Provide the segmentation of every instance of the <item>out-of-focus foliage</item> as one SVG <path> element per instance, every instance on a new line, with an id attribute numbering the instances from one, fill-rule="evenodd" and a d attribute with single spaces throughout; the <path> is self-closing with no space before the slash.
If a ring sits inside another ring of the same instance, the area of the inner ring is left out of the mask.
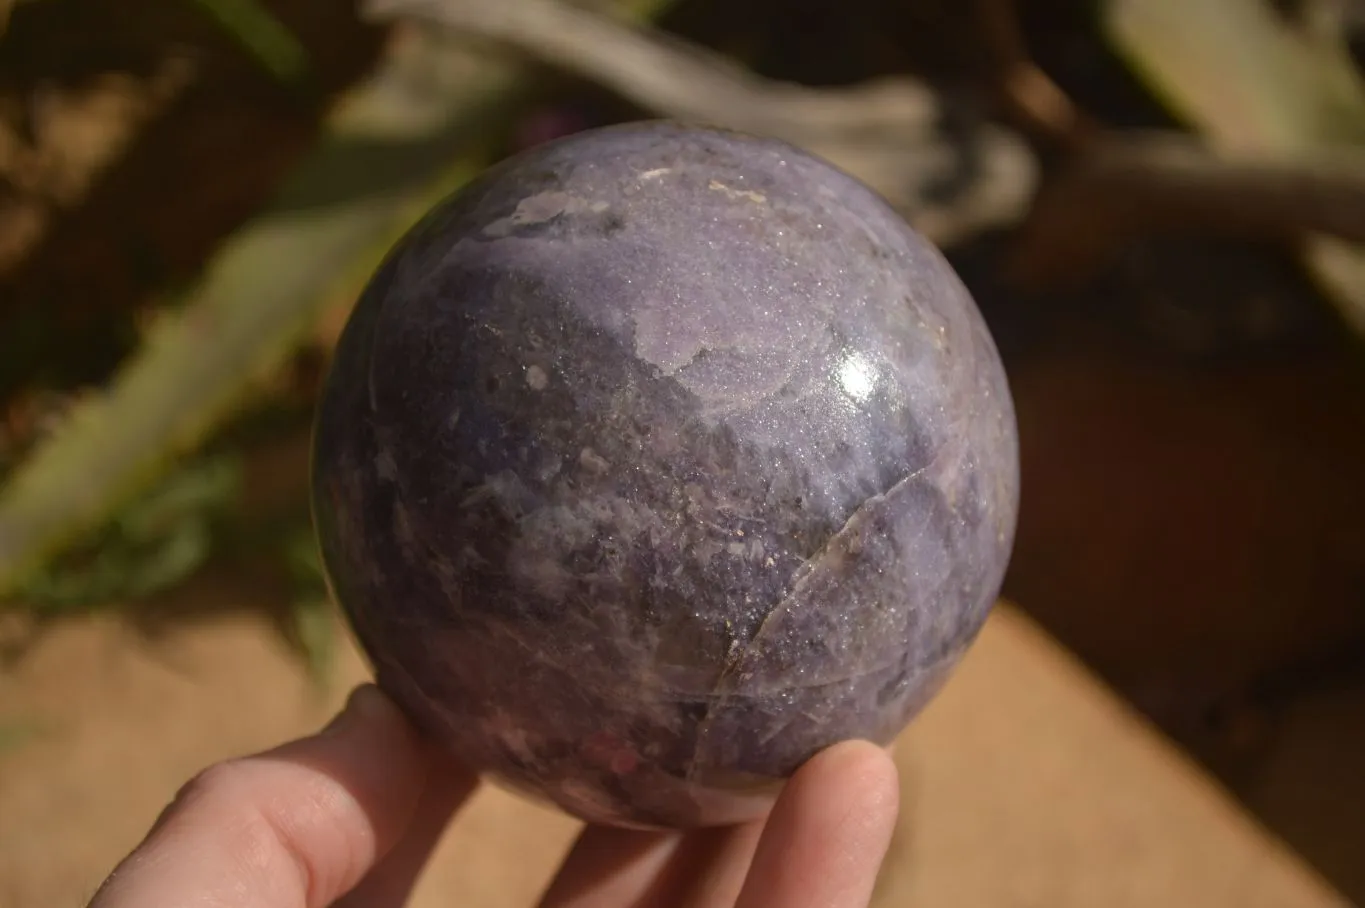
<path id="1" fill-rule="evenodd" d="M 525 108 L 533 83 L 524 64 L 451 37 L 425 33 L 408 40 L 365 85 L 351 92 L 334 110 L 319 145 L 282 190 L 273 205 L 226 243 L 185 301 L 151 328 L 141 347 L 104 392 L 80 403 L 57 432 L 37 447 L 0 488 L 0 599 L 32 584 L 49 599 L 88 594 L 111 582 L 88 576 L 69 585 L 41 575 L 54 555 L 86 540 L 161 476 L 177 458 L 192 454 L 223 422 L 251 401 L 251 388 L 279 368 L 328 303 L 350 298 L 392 242 L 434 202 L 491 162 L 496 145 Z M 200 561 L 196 532 L 169 541 L 161 559 L 138 569 L 140 585 L 152 578 L 158 586 L 183 575 Z M 658 0 L 634 0 L 626 9 L 636 15 L 649 15 L 664 5 Z"/>
<path id="2" fill-rule="evenodd" d="M 309 62 L 307 51 L 292 32 L 273 15 L 270 10 L 254 0 L 192 0 L 195 4 L 211 16 L 252 54 L 260 64 L 282 82 L 292 86 L 299 86 L 307 75 Z"/>
<path id="3" fill-rule="evenodd" d="M 663 113 L 709 109 L 715 94 L 694 90 L 703 70 L 745 90 L 742 122 L 782 122 L 795 139 L 822 122 L 856 170 L 873 158 L 888 164 L 885 190 L 939 201 L 999 163 L 924 137 L 928 133 L 962 131 L 968 116 L 904 71 L 891 82 L 819 92 L 759 77 L 734 61 L 643 30 L 623 30 L 600 18 L 566 15 L 561 22 L 578 25 L 578 45 L 543 25 L 548 5 L 524 3 L 519 21 L 509 0 L 450 0 L 443 12 L 465 9 L 464 23 L 484 21 L 483 39 L 400 24 L 378 70 L 333 105 L 314 147 L 266 208 L 220 245 L 195 285 L 162 307 L 112 381 L 82 398 L 14 467 L 0 450 L 0 596 L 54 613 L 99 602 L 148 595 L 186 578 L 237 530 L 228 511 L 243 491 L 240 466 L 232 452 L 205 454 L 206 443 L 268 395 L 263 390 L 313 333 L 321 317 L 346 308 L 391 243 L 435 201 L 491 164 L 548 80 L 532 60 L 542 59 L 637 106 Z M 1330 147 L 1365 146 L 1365 94 L 1359 72 L 1337 36 L 1293 27 L 1273 12 L 1269 0 L 1106 0 L 1107 33 L 1130 65 L 1172 109 L 1220 148 L 1294 158 Z M 193 7 L 214 21 L 278 80 L 295 87 L 308 79 L 309 52 L 262 0 L 192 0 Z M 1355 246 L 1313 237 L 1303 253 L 1348 320 L 1365 330 L 1365 266 Z M 297 515 L 270 537 L 303 605 L 325 601 L 306 521 Z M 1034 154 L 1013 129 L 991 123 L 1029 166 L 1003 169 L 1008 205 L 990 193 L 984 205 L 1004 216 L 971 220 L 976 227 L 1009 227 L 1031 200 Z M 669 0 L 580 0 L 574 5 L 615 11 L 629 21 L 657 16 Z M 319 614 L 301 606 L 297 636 L 308 653 L 325 653 Z M 583 54 L 583 33 L 628 51 L 606 61 Z M 1008 20 L 1019 5 L 1001 1 L 980 7 Z M 866 124 L 900 124 L 873 143 Z M 527 11 L 542 11 L 537 35 L 527 35 Z M 676 53 L 670 75 L 661 47 Z M 654 79 L 632 81 L 640 66 Z"/>
<path id="4" fill-rule="evenodd" d="M 201 566 L 211 554 L 215 520 L 220 520 L 233 505 L 240 490 L 240 468 L 235 457 L 221 454 L 194 461 L 166 476 L 156 486 L 118 513 L 110 525 L 81 548 L 86 551 L 67 553 L 67 557 L 47 563 L 28 577 L 20 591 L 30 606 L 43 610 L 63 610 L 97 603 L 145 597 L 167 589 Z"/>
<path id="5" fill-rule="evenodd" d="M 298 528 L 283 545 L 285 559 L 294 587 L 294 607 L 292 611 L 292 640 L 302 653 L 311 676 L 318 685 L 325 685 L 330 677 L 328 670 L 336 651 L 336 626 L 326 587 L 322 581 L 323 573 L 320 559 L 310 523 Z"/>
<path id="6" fill-rule="evenodd" d="M 1365 84 L 1341 35 L 1296 28 L 1278 15 L 1267 0 L 1108 0 L 1107 21 L 1114 43 L 1168 105 L 1218 146 L 1239 152 L 1254 151 L 1290 157 L 1342 145 L 1365 147 Z M 1312 238 L 1302 252 L 1323 289 L 1338 305 L 1344 318 L 1356 330 L 1365 334 L 1365 256 L 1354 246 L 1326 238 Z"/>

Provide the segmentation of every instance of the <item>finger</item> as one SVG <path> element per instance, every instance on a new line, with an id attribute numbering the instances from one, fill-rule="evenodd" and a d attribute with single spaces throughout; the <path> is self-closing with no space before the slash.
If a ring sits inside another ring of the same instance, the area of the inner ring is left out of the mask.
<path id="1" fill-rule="evenodd" d="M 345 896 L 333 904 L 332 908 L 398 908 L 406 903 L 415 885 L 455 812 L 477 786 L 477 777 L 445 760 L 439 760 L 420 798 L 416 811 L 403 836 L 393 848 L 361 882 Z"/>
<path id="2" fill-rule="evenodd" d="M 583 831 L 541 902 L 541 908 L 664 908 L 671 905 L 704 906 L 731 906 L 742 885 L 763 825 L 761 821 L 735 827 L 698 830 L 686 833 L 652 833 L 593 826 Z"/>
<path id="3" fill-rule="evenodd" d="M 867 905 L 895 825 L 899 803 L 899 785 L 895 766 L 886 751 L 867 742 L 845 742 L 816 755 L 793 776 L 772 810 L 735 908 L 863 908 Z"/>
<path id="4" fill-rule="evenodd" d="M 255 756 L 228 761 L 207 770 L 184 787 L 141 845 L 124 861 L 93 900 L 91 908 L 156 908 L 205 903 L 232 908 L 322 908 L 347 892 L 402 841 L 409 848 L 405 835 L 429 786 L 450 786 L 443 807 L 453 810 L 475 785 L 469 773 L 455 772 L 443 781 L 433 775 L 441 763 L 393 703 L 368 684 L 354 692 L 345 710 L 321 733 Z M 424 834 L 434 839 L 442 823 L 427 817 Z"/>
<path id="5" fill-rule="evenodd" d="M 702 907 L 721 906 L 732 908 L 736 902 L 752 865 L 758 844 L 766 826 L 766 819 L 729 829 L 708 831 L 704 834 L 717 833 L 720 839 L 713 852 L 713 858 L 695 861 L 683 877 L 692 880 L 686 899 L 678 900 L 677 904 Z M 688 850 L 686 840 L 679 850 L 680 854 Z M 679 863 L 679 856 L 675 856 L 673 863 Z M 886 750 L 889 754 L 892 749 L 888 746 Z"/>
<path id="6" fill-rule="evenodd" d="M 683 905 L 695 908 L 732 908 L 744 883 L 766 822 L 761 820 L 729 828 L 701 830 L 688 835 L 661 879 L 667 881 L 655 891 L 674 894 L 672 899 L 662 899 L 648 904 Z"/>
<path id="7" fill-rule="evenodd" d="M 540 902 L 540 908 L 602 908 L 639 905 L 680 844 L 682 837 L 678 833 L 641 831 L 601 826 L 588 826 L 581 832 Z"/>

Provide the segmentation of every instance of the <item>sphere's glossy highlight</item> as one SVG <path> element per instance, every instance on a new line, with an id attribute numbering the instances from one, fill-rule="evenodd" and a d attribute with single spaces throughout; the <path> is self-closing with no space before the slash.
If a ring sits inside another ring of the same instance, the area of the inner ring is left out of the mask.
<path id="1" fill-rule="evenodd" d="M 365 291 L 342 338 L 320 409 L 314 452 L 314 509 L 329 579 L 384 687 L 468 764 L 591 821 L 669 828 L 735 822 L 762 811 L 783 779 L 820 748 L 851 736 L 889 742 L 934 694 L 984 622 L 1009 559 L 1018 502 L 1017 439 L 1008 388 L 995 347 L 970 297 L 942 256 L 861 183 L 782 142 L 663 123 L 645 123 L 578 134 L 510 158 L 440 206 L 399 244 Z"/>

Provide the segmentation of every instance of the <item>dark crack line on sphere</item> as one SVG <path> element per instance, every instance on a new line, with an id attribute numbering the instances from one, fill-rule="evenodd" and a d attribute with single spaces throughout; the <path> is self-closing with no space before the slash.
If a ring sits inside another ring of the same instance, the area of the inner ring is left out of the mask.
<path id="1" fill-rule="evenodd" d="M 687 775 L 688 781 L 694 781 L 698 775 L 700 757 L 709 740 L 716 717 L 723 708 L 735 702 L 736 694 L 724 691 L 739 668 L 764 640 L 777 617 L 787 611 L 804 591 L 815 573 L 815 568 L 837 545 L 842 544 L 863 521 L 870 509 L 892 498 L 940 464 L 948 453 L 957 453 L 957 446 L 946 447 L 926 464 L 903 477 L 884 492 L 869 498 L 856 508 L 846 521 L 804 565 L 791 590 L 768 612 L 748 643 L 736 648 L 728 658 L 707 699 L 708 703 L 705 715 L 699 720 L 697 738 Z M 812 689 L 822 686 L 824 682 L 798 686 L 788 685 L 783 690 Z M 861 677 L 862 672 L 840 679 L 835 679 L 826 683 L 835 684 Z"/>

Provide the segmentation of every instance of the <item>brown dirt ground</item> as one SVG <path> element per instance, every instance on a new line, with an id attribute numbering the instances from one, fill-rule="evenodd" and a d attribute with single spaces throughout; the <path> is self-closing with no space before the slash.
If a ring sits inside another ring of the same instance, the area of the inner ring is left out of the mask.
<path id="1" fill-rule="evenodd" d="M 896 747 L 906 795 L 901 825 L 877 895 L 877 905 L 1037 906 L 1345 906 L 1328 887 L 1017 611 L 1001 608 L 947 689 Z M 175 630 L 153 643 L 104 618 L 71 622 L 44 638 L 13 672 L 0 676 L 0 718 L 42 717 L 41 733 L 0 758 L 0 906 L 30 908 L 82 905 L 115 861 L 132 846 L 184 779 L 208 762 L 270 745 L 319 726 L 366 670 L 353 648 L 344 649 L 326 693 L 313 684 L 267 624 L 240 613 Z M 449 831 L 414 900 L 415 908 L 458 902 L 472 908 L 531 904 L 577 829 L 573 821 L 490 788 L 482 792 Z"/>

